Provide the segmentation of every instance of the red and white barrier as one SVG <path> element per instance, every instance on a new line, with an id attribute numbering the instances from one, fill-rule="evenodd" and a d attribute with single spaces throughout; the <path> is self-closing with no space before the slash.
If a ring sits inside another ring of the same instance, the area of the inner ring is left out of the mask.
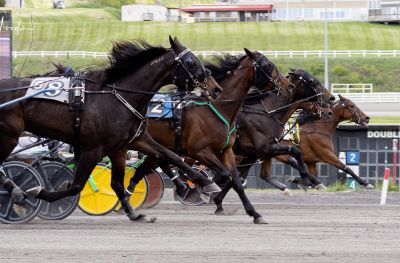
<path id="1" fill-rule="evenodd" d="M 390 168 L 385 168 L 384 178 L 382 186 L 382 190 L 381 195 L 380 205 L 384 205 L 386 202 L 388 186 L 389 182 L 390 172 Z"/>

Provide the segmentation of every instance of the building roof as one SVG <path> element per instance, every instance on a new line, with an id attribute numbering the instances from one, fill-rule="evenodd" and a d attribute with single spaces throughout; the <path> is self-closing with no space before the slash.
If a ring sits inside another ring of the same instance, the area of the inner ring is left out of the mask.
<path id="1" fill-rule="evenodd" d="M 185 7 L 180 9 L 181 11 L 189 13 L 200 12 L 210 12 L 235 11 L 272 11 L 274 5 L 270 4 L 236 4 L 238 5 L 230 4 L 209 4 L 207 5 L 193 5 L 189 7 Z"/>

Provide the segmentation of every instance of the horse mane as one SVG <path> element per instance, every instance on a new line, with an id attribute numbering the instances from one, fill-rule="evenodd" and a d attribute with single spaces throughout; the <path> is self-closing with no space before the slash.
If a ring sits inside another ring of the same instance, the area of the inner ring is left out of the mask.
<path id="1" fill-rule="evenodd" d="M 224 81 L 226 77 L 229 76 L 229 73 L 238 68 L 238 67 L 243 60 L 246 56 L 247 55 L 243 55 L 239 57 L 226 54 L 228 55 L 220 56 L 215 56 L 214 58 L 217 62 L 214 64 L 209 62 L 205 64 L 205 67 L 210 70 L 214 79 L 218 82 Z"/>
<path id="2" fill-rule="evenodd" d="M 112 49 L 110 53 L 109 59 L 110 65 L 105 69 L 106 78 L 107 82 L 112 82 L 133 72 L 139 69 L 144 65 L 149 62 L 163 55 L 169 51 L 161 46 L 153 46 L 149 44 L 143 40 L 136 40 L 131 42 L 125 41 L 119 42 L 115 42 Z"/>

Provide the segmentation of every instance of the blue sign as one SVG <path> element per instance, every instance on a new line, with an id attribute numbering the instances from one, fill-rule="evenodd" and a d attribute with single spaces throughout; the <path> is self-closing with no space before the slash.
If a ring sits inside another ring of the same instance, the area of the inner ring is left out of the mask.
<path id="1" fill-rule="evenodd" d="M 347 151 L 346 154 L 346 164 L 351 165 L 358 165 L 360 160 L 360 155 L 358 151 Z"/>

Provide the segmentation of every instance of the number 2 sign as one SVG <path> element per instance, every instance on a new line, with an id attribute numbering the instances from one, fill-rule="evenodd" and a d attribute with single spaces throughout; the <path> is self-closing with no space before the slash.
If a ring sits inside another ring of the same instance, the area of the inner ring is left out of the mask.
<path id="1" fill-rule="evenodd" d="M 358 151 L 347 151 L 346 154 L 346 164 L 352 165 L 357 164 L 359 164 L 360 159 L 360 155 Z"/>

